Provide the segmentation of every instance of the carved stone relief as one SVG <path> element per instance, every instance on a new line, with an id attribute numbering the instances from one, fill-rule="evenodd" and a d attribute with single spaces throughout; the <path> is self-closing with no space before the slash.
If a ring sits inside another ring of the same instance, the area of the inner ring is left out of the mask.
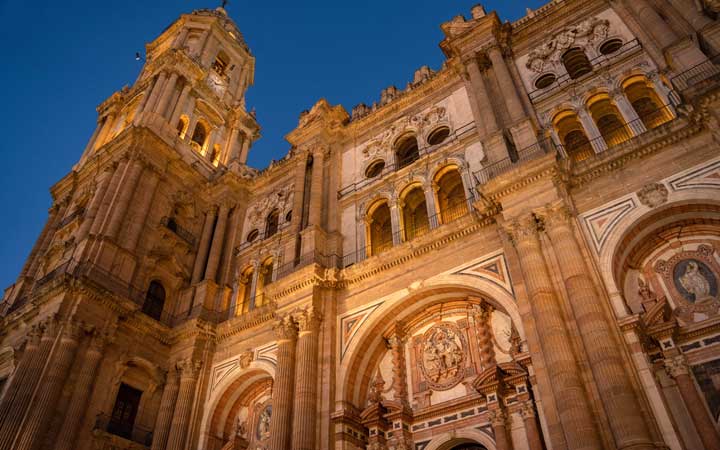
<path id="1" fill-rule="evenodd" d="M 452 388 L 465 377 L 464 364 L 466 357 L 466 346 L 463 336 L 455 324 L 444 322 L 432 327 L 424 334 L 421 346 L 422 354 L 420 367 L 428 386 L 437 390 L 444 390 Z"/>
<path id="2" fill-rule="evenodd" d="M 252 205 L 248 211 L 248 223 L 251 228 L 261 228 L 264 221 L 269 213 L 274 209 L 279 209 L 282 218 L 292 206 L 294 194 L 294 184 L 283 186 L 278 190 L 273 192 L 258 202 Z"/>

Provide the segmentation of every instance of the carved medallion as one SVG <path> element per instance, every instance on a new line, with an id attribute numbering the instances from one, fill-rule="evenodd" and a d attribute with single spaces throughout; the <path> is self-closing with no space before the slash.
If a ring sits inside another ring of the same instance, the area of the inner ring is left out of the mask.
<path id="1" fill-rule="evenodd" d="M 458 384 L 464 377 L 464 364 L 466 357 L 464 337 L 456 326 L 450 323 L 441 323 L 429 329 L 424 335 L 421 345 L 422 358 L 420 367 L 429 387 L 436 390 L 447 390 Z"/>
<path id="2" fill-rule="evenodd" d="M 645 186 L 637 192 L 637 196 L 642 204 L 650 208 L 654 208 L 667 202 L 668 195 L 669 193 L 667 189 L 663 184 L 657 183 L 652 183 Z"/>

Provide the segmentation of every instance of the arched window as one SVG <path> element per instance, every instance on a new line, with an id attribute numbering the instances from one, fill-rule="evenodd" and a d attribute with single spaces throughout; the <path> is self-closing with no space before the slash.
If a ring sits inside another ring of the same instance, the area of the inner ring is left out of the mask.
<path id="1" fill-rule="evenodd" d="M 265 238 L 268 238 L 276 234 L 278 230 L 279 220 L 279 212 L 276 208 L 268 215 L 266 219 L 266 223 Z"/>
<path id="2" fill-rule="evenodd" d="M 177 128 L 177 132 L 180 139 L 184 139 L 187 132 L 187 130 L 189 123 L 189 119 L 185 116 L 181 116 L 179 120 L 178 121 Z"/>
<path id="3" fill-rule="evenodd" d="M 205 144 L 208 134 L 206 127 L 202 122 L 198 122 L 195 127 L 191 140 L 191 145 L 199 152 L 203 153 Z"/>
<path id="4" fill-rule="evenodd" d="M 428 136 L 427 141 L 429 145 L 437 145 L 445 141 L 449 137 L 450 133 L 450 129 L 445 126 L 441 126 L 432 131 Z"/>
<path id="5" fill-rule="evenodd" d="M 612 146 L 617 145 L 631 138 L 631 134 L 623 120 L 619 111 L 607 96 L 602 95 L 590 100 L 589 105 L 589 111 L 607 145 Z"/>
<path id="6" fill-rule="evenodd" d="M 244 313 L 250 311 L 252 304 L 254 301 L 254 292 L 252 292 L 252 282 L 254 275 L 254 270 L 252 267 L 248 267 L 247 269 L 243 271 L 240 277 L 239 282 L 239 286 L 242 291 L 242 295 L 238 297 L 242 298 L 242 303 L 240 307 L 236 307 L 238 314 Z"/>
<path id="7" fill-rule="evenodd" d="M 257 229 L 254 229 L 248 233 L 246 240 L 249 243 L 253 242 L 258 238 L 259 232 Z"/>
<path id="8" fill-rule="evenodd" d="M 265 288 L 273 282 L 273 278 L 274 262 L 272 258 L 267 258 L 260 267 L 258 277 L 255 299 L 255 307 L 260 307 L 267 303 L 264 294 Z"/>
<path id="9" fill-rule="evenodd" d="M 540 76 L 535 82 L 535 87 L 538 89 L 545 89 L 549 87 L 554 84 L 557 78 L 555 74 L 551 73 L 547 73 Z"/>
<path id="10" fill-rule="evenodd" d="M 563 54 L 562 59 L 563 64 L 567 71 L 571 79 L 576 79 L 588 73 L 592 72 L 592 66 L 584 51 L 580 48 L 575 47 L 570 49 Z"/>
<path id="11" fill-rule="evenodd" d="M 218 75 L 225 76 L 228 68 L 229 62 L 229 58 L 225 53 L 221 51 L 216 57 L 213 63 L 212 68 Z"/>
<path id="12" fill-rule="evenodd" d="M 419 186 L 410 187 L 402 198 L 402 203 L 403 236 L 405 241 L 409 241 L 415 238 L 425 234 L 429 231 L 429 221 L 427 212 L 427 208 L 425 196 L 423 189 Z"/>
<path id="13" fill-rule="evenodd" d="M 395 147 L 395 151 L 397 166 L 398 169 L 405 167 L 415 161 L 419 158 L 419 150 L 417 141 L 415 135 L 406 135 L 398 140 Z"/>
<path id="14" fill-rule="evenodd" d="M 622 40 L 615 38 L 616 39 L 611 39 L 603 43 L 599 48 L 599 52 L 603 55 L 608 55 L 612 54 L 616 52 L 622 48 L 623 44 Z"/>
<path id="15" fill-rule="evenodd" d="M 382 159 L 374 162 L 366 169 L 365 174 L 366 178 L 375 178 L 381 174 L 385 167 L 385 163 Z"/>
<path id="16" fill-rule="evenodd" d="M 164 306 L 166 294 L 163 286 L 158 280 L 153 280 L 150 284 L 146 293 L 145 300 L 142 307 L 142 312 L 155 320 L 160 320 Z"/>
<path id="17" fill-rule="evenodd" d="M 569 158 L 571 158 L 576 161 L 581 161 L 593 155 L 594 151 L 581 123 L 575 113 L 571 111 L 565 111 L 557 115 L 553 121 L 556 132 Z"/>
<path id="18" fill-rule="evenodd" d="M 393 243 L 391 215 L 387 202 L 383 201 L 373 206 L 369 212 L 367 222 L 367 238 L 369 241 L 367 245 L 369 256 L 377 255 L 392 247 Z"/>
<path id="19" fill-rule="evenodd" d="M 437 187 L 436 194 L 439 211 L 442 223 L 446 224 L 453 221 L 467 213 L 467 204 L 465 194 L 463 180 L 456 166 L 450 166 L 437 174 L 435 180 Z"/>
<path id="20" fill-rule="evenodd" d="M 673 119 L 673 117 L 668 108 L 664 106 L 651 84 L 643 77 L 634 77 L 627 80 L 623 84 L 623 89 L 628 100 L 640 118 L 647 129 L 653 129 Z"/>

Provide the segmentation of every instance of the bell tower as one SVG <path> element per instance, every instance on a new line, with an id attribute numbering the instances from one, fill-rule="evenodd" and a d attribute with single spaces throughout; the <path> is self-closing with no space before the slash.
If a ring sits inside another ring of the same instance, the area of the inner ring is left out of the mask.
<path id="1" fill-rule="evenodd" d="M 223 7 L 215 9 L 202 9 L 183 15 L 146 46 L 146 60 L 139 76 L 132 88 L 125 88 L 98 107 L 99 116 L 98 127 L 81 159 L 81 163 L 129 125 L 148 127 L 163 137 L 177 140 L 176 145 L 190 148 L 214 167 L 245 165 L 251 143 L 258 138 L 260 129 L 253 114 L 246 111 L 245 94 L 254 79 L 255 60 L 237 27 L 228 16 Z"/>

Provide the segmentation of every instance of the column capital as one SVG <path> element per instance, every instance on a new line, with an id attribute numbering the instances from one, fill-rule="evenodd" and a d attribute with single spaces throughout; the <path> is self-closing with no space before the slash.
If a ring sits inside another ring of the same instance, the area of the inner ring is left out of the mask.
<path id="1" fill-rule="evenodd" d="M 181 379 L 196 379 L 199 375 L 199 373 L 202 367 L 202 361 L 190 358 L 186 358 L 178 361 L 175 366 Z"/>
<path id="2" fill-rule="evenodd" d="M 314 308 L 310 307 L 300 312 L 295 319 L 297 323 L 300 332 L 317 332 L 319 328 L 322 321 L 322 317 L 320 313 Z"/>
<path id="3" fill-rule="evenodd" d="M 534 403 L 531 399 L 522 403 L 520 407 L 520 413 L 524 420 L 533 419 L 535 418 L 536 414 Z"/>
<path id="4" fill-rule="evenodd" d="M 664 359 L 664 364 L 666 372 L 674 379 L 680 376 L 687 375 L 690 373 L 687 358 L 682 354 L 671 357 Z"/>
<path id="5" fill-rule="evenodd" d="M 298 327 L 295 321 L 290 314 L 285 317 L 278 319 L 273 328 L 275 334 L 278 341 L 296 341 L 298 334 Z"/>
<path id="6" fill-rule="evenodd" d="M 488 412 L 488 420 L 492 425 L 494 427 L 502 426 L 506 426 L 507 420 L 507 416 L 502 409 L 490 409 Z"/>
<path id="7" fill-rule="evenodd" d="M 532 214 L 529 214 L 522 217 L 516 218 L 502 226 L 502 230 L 509 236 L 515 245 L 522 242 L 538 240 L 538 225 L 536 217 Z"/>
<path id="8" fill-rule="evenodd" d="M 560 226 L 569 226 L 573 217 L 573 214 L 569 207 L 564 202 L 560 201 L 552 204 L 549 204 L 542 208 L 538 209 L 535 213 L 542 220 L 545 227 L 551 229 Z"/>

